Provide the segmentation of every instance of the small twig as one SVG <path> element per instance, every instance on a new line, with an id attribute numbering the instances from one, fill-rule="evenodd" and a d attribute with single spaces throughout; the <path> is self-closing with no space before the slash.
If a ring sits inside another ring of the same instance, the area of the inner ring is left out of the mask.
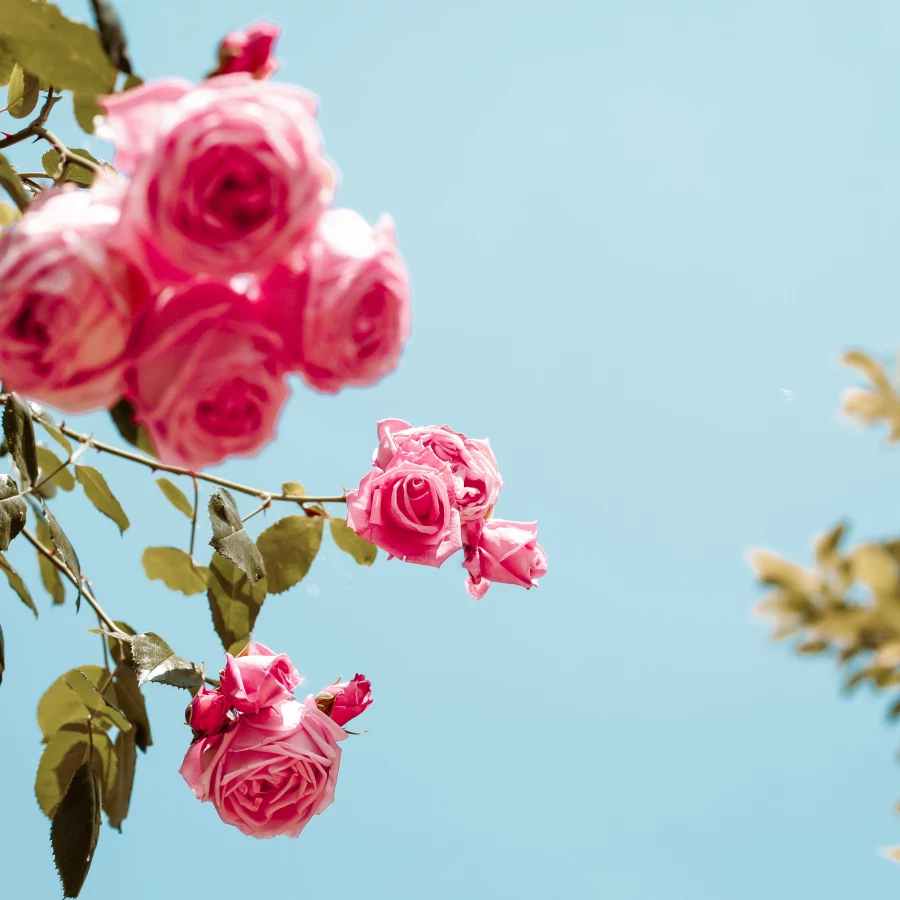
<path id="1" fill-rule="evenodd" d="M 65 175 L 66 168 L 70 165 L 77 165 L 89 170 L 96 174 L 102 171 L 101 166 L 94 162 L 72 152 L 55 134 L 44 128 L 42 124 L 31 125 L 32 132 L 50 142 L 61 155 L 61 170 L 54 180 L 59 180 L 60 177 Z"/>
<path id="2" fill-rule="evenodd" d="M 194 489 L 194 501 L 191 528 L 189 556 L 193 560 L 199 505 L 199 484 L 196 476 L 192 476 L 192 480 Z"/>
<path id="3" fill-rule="evenodd" d="M 272 501 L 272 497 L 266 497 L 263 501 L 261 505 L 249 513 L 240 520 L 244 523 L 259 513 L 267 509 L 271 506 Z"/>
<path id="4" fill-rule="evenodd" d="M 38 133 L 36 129 L 41 128 L 45 124 L 54 105 L 61 97 L 54 97 L 54 88 L 51 86 L 48 90 L 46 99 L 37 117 L 23 129 L 7 137 L 0 140 L 0 150 L 24 141 Z"/>

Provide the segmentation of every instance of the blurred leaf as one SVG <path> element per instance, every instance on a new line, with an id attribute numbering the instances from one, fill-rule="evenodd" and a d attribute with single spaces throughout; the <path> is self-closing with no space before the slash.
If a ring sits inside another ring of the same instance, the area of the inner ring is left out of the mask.
<path id="1" fill-rule="evenodd" d="M 193 519 L 193 507 L 185 494 L 170 480 L 164 477 L 154 479 L 164 495 L 174 507 L 185 514 L 189 519 Z"/>
<path id="2" fill-rule="evenodd" d="M 11 541 L 19 534 L 26 523 L 27 515 L 27 508 L 24 500 L 19 494 L 18 486 L 12 477 L 4 474 L 0 474 L 0 550 L 6 551 Z"/>
<path id="3" fill-rule="evenodd" d="M 72 474 L 59 458 L 46 447 L 37 446 L 37 454 L 40 471 L 39 484 L 51 484 L 65 491 L 72 491 L 75 486 L 75 480 Z M 52 478 L 48 477 L 53 474 Z"/>
<path id="4" fill-rule="evenodd" d="M 100 783 L 90 763 L 86 762 L 77 769 L 62 800 L 54 813 L 51 828 L 51 838 L 56 866 L 66 898 L 77 898 L 89 871 L 99 836 L 101 801 L 101 788 Z"/>
<path id="5" fill-rule="evenodd" d="M 28 206 L 29 200 L 28 195 L 15 171 L 13 170 L 5 156 L 0 153 L 0 184 L 15 201 L 17 205 L 21 210 Z"/>
<path id="6" fill-rule="evenodd" d="M 0 552 L 0 568 L 4 573 L 10 586 L 28 608 L 32 610 L 36 619 L 38 616 L 38 612 L 31 596 L 21 577 L 11 565 L 4 555 Z"/>
<path id="7" fill-rule="evenodd" d="M 301 497 L 305 496 L 306 492 L 304 486 L 299 481 L 294 481 L 290 482 L 282 483 L 282 492 L 286 495 Z"/>
<path id="8" fill-rule="evenodd" d="M 765 549 L 751 549 L 748 553 L 748 560 L 756 572 L 756 576 L 761 583 L 782 586 L 796 590 L 802 593 L 806 592 L 810 585 L 809 573 L 799 566 Z"/>
<path id="9" fill-rule="evenodd" d="M 67 458 L 72 454 L 73 450 L 72 444 L 66 436 L 60 430 L 52 416 L 42 407 L 33 401 L 29 403 L 33 418 L 37 419 L 48 434 L 55 441 L 66 451 Z"/>
<path id="10" fill-rule="evenodd" d="M 124 30 L 120 19 L 113 5 L 107 0 L 91 0 L 94 11 L 102 46 L 113 68 L 130 76 L 132 72 L 131 62 L 128 53 Z"/>
<path id="11" fill-rule="evenodd" d="M 6 440 L 21 477 L 24 489 L 28 488 L 37 481 L 38 473 L 37 449 L 30 407 L 16 393 L 9 393 L 4 410 L 2 422 Z"/>
<path id="12" fill-rule="evenodd" d="M 341 518 L 330 518 L 329 522 L 332 537 L 336 545 L 345 552 L 351 555 L 358 564 L 371 567 L 377 556 L 377 547 L 357 535 L 351 528 L 347 527 L 345 519 Z"/>
<path id="13" fill-rule="evenodd" d="M 76 121 L 80 128 L 88 134 L 94 134 L 95 128 L 95 119 L 104 115 L 104 111 L 95 100 L 95 96 L 92 92 L 88 94 L 76 93 L 73 96 L 73 110 Z"/>
<path id="14" fill-rule="evenodd" d="M 2 42 L 0 42 L 0 87 L 8 85 L 15 63 L 15 59 Z"/>
<path id="15" fill-rule="evenodd" d="M 230 560 L 245 573 L 253 585 L 267 575 L 262 555 L 250 536 L 245 530 L 234 497 L 225 488 L 219 488 L 210 497 L 208 508 L 213 534 L 210 544 L 218 553 Z"/>
<path id="16" fill-rule="evenodd" d="M 83 672 L 73 669 L 63 677 L 66 684 L 86 707 L 93 713 L 100 713 L 111 721 L 113 725 L 123 731 L 130 731 L 132 727 L 119 710 L 110 704 Z"/>
<path id="17" fill-rule="evenodd" d="M 0 202 L 0 230 L 6 229 L 20 217 L 19 209 L 6 203 Z"/>
<path id="18" fill-rule="evenodd" d="M 94 175 L 93 171 L 77 164 L 70 164 L 66 173 L 65 181 L 79 184 L 83 186 L 89 186 L 93 183 Z M 55 178 L 60 169 L 62 162 L 61 154 L 55 149 L 51 148 L 43 154 L 41 159 L 44 170 L 48 175 Z M 81 148 L 71 148 L 72 152 L 81 157 L 100 165 L 99 161 L 89 152 Z"/>
<path id="19" fill-rule="evenodd" d="M 23 68 L 51 84 L 58 90 L 63 89 L 94 95 L 107 93 L 112 90 L 117 75 L 103 51 L 98 33 L 88 26 L 68 19 L 52 3 L 36 3 L 31 0 L 3 0 L 3 15 L 0 19 L 0 38 Z"/>
<path id="20" fill-rule="evenodd" d="M 287 516 L 268 528 L 258 537 L 257 544 L 266 565 L 269 593 L 279 594 L 293 586 L 305 577 L 321 545 L 324 522 L 322 517 L 298 516 Z"/>
<path id="21" fill-rule="evenodd" d="M 82 593 L 80 564 L 74 549 L 54 516 L 44 504 L 43 511 L 47 523 L 52 544 L 58 557 L 69 569 L 75 577 L 77 584 L 76 611 L 80 610 L 80 601 Z"/>
<path id="22" fill-rule="evenodd" d="M 27 117 L 33 112 L 39 97 L 39 82 L 36 77 L 24 71 L 20 65 L 16 64 L 11 72 L 8 89 L 7 104 L 7 112 L 13 117 L 19 119 Z"/>
<path id="23" fill-rule="evenodd" d="M 119 732 L 115 742 L 115 750 L 117 761 L 117 773 L 115 782 L 111 791 L 104 797 L 103 807 L 107 815 L 110 826 L 121 832 L 121 825 L 128 813 L 133 785 L 136 761 L 136 751 L 135 732 Z"/>
<path id="24" fill-rule="evenodd" d="M 111 789 L 115 782 L 117 766 L 113 742 L 105 732 L 93 726 L 89 729 L 86 723 L 68 723 L 50 737 L 40 759 L 35 782 L 35 795 L 43 813 L 50 818 L 62 798 L 74 773 L 88 757 L 88 740 L 90 736 L 92 746 L 90 755 L 94 760 L 96 769 L 103 785 Z"/>
<path id="25" fill-rule="evenodd" d="M 209 570 L 209 582 L 208 599 L 215 629 L 226 651 L 239 641 L 247 641 L 266 596 L 267 586 L 266 579 L 251 585 L 246 575 L 227 559 L 214 553 Z"/>
<path id="26" fill-rule="evenodd" d="M 884 548 L 876 544 L 861 544 L 851 552 L 849 557 L 854 580 L 862 583 L 869 587 L 876 595 L 882 596 L 890 594 L 896 589 L 898 578 L 898 563 Z"/>
<path id="27" fill-rule="evenodd" d="M 846 525 L 843 523 L 839 523 L 815 541 L 814 546 L 814 552 L 817 563 L 821 566 L 828 566 L 832 565 L 836 562 L 838 554 L 839 546 L 846 532 Z"/>
<path id="28" fill-rule="evenodd" d="M 147 577 L 151 580 L 162 580 L 169 589 L 191 595 L 201 593 L 207 589 L 209 570 L 203 566 L 196 566 L 189 554 L 177 548 L 165 547 L 149 547 L 142 554 L 142 563 Z"/>
<path id="29" fill-rule="evenodd" d="M 147 455 L 155 458 L 157 454 L 144 428 L 134 418 L 134 408 L 129 401 L 121 398 L 109 411 L 112 419 L 121 436 L 129 443 L 136 447 Z"/>
<path id="30" fill-rule="evenodd" d="M 60 605 L 65 602 L 65 589 L 58 569 L 42 552 L 36 551 L 41 578 L 44 586 L 55 604 Z M 37 520 L 35 529 L 38 541 L 46 547 L 52 547 L 52 541 L 48 527 L 42 518 L 36 516 Z"/>
<path id="31" fill-rule="evenodd" d="M 102 473 L 96 468 L 85 465 L 75 465 L 76 479 L 82 484 L 86 496 L 98 511 L 105 515 L 116 523 L 121 534 L 129 527 L 130 523 L 119 502 L 112 493 Z"/>
<path id="32" fill-rule="evenodd" d="M 121 92 L 124 92 L 140 86 L 144 84 L 144 80 L 138 76 L 133 74 L 129 74 L 124 83 Z"/>
<path id="33" fill-rule="evenodd" d="M 153 632 L 135 635 L 132 642 L 133 664 L 138 677 L 138 685 L 153 682 L 189 689 L 203 685 L 203 677 L 200 669 L 193 663 L 177 655 L 165 641 Z"/>

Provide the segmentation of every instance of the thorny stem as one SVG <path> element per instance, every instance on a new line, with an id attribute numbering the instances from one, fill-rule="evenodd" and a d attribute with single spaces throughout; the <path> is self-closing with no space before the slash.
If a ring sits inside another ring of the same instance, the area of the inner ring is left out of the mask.
<path id="1" fill-rule="evenodd" d="M 42 137 L 54 146 L 61 156 L 61 170 L 56 177 L 57 179 L 63 174 L 68 165 L 77 165 L 96 173 L 101 172 L 101 167 L 96 163 L 74 153 L 54 134 L 39 124 L 34 124 L 32 128 L 32 133 Z"/>
<path id="2" fill-rule="evenodd" d="M 272 498 L 267 496 L 263 501 L 261 505 L 246 515 L 242 517 L 241 521 L 245 522 L 259 513 L 267 509 L 271 506 Z"/>
<path id="3" fill-rule="evenodd" d="M 7 137 L 0 140 L 0 150 L 24 141 L 38 133 L 35 129 L 42 128 L 46 122 L 53 107 L 61 98 L 61 96 L 54 96 L 54 88 L 51 86 L 48 91 L 46 99 L 37 117 L 23 129 Z"/>
<path id="4" fill-rule="evenodd" d="M 197 477 L 192 475 L 192 479 L 194 490 L 194 498 L 193 511 L 191 527 L 189 555 L 193 561 L 193 557 L 199 506 L 199 486 Z"/>

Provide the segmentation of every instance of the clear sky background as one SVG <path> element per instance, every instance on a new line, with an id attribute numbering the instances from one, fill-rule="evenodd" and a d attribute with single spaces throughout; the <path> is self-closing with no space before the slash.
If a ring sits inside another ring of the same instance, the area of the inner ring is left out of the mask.
<path id="1" fill-rule="evenodd" d="M 265 604 L 256 636 L 293 657 L 312 688 L 362 670 L 375 684 L 366 735 L 347 740 L 335 803 L 296 840 L 252 841 L 220 823 L 211 806 L 198 804 L 177 773 L 190 736 L 181 722 L 187 694 L 156 685 L 146 690 L 156 743 L 139 763 L 132 809 L 121 836 L 105 827 L 84 897 L 241 896 L 398 900 L 576 897 L 610 900 L 888 900 L 900 891 L 900 869 L 878 857 L 879 848 L 900 843 L 898 733 L 883 723 L 883 702 L 864 695 L 844 701 L 833 667 L 769 645 L 766 626 L 748 615 L 759 596 L 743 553 L 761 544 L 806 561 L 812 535 L 848 515 L 854 540 L 898 534 L 900 455 L 834 417 L 839 393 L 856 379 L 836 362 L 841 349 L 858 345 L 889 361 L 898 349 L 900 206 L 900 8 L 896 3 L 763 0 L 757 3 L 491 0 L 296 3 L 291 0 L 119 0 L 137 70 L 145 77 L 203 75 L 224 32 L 264 17 L 282 25 L 280 76 L 317 92 L 327 149 L 343 172 L 339 200 L 369 217 L 391 211 L 414 282 L 414 332 L 398 372 L 373 389 L 320 398 L 298 386 L 273 445 L 255 460 L 229 464 L 224 474 L 271 487 L 293 478 L 322 493 L 355 483 L 367 470 L 379 417 L 399 416 L 491 438 L 506 482 L 497 515 L 538 521 L 551 568 L 538 592 L 496 587 L 479 603 L 467 597 L 457 558 L 438 571 L 384 561 L 362 570 L 328 544 L 303 585 Z M 37 625 L 4 586 L 0 603 L 9 666 L 0 690 L 3 896 L 56 897 L 47 829 L 31 791 L 41 747 L 33 710 L 49 682 L 72 665 L 98 661 L 91 616 L 44 602 Z M 204 597 L 184 598 L 144 579 L 138 558 L 145 545 L 187 543 L 187 521 L 167 505 L 145 471 L 100 460 L 134 525 L 123 539 L 80 498 L 56 504 L 105 608 L 216 670 L 223 660 Z M 17 541 L 10 557 L 32 574 L 28 546 Z M 102 416 L 79 423 L 110 438 Z M 69 0 L 63 9 L 83 16 L 88 4 Z"/>

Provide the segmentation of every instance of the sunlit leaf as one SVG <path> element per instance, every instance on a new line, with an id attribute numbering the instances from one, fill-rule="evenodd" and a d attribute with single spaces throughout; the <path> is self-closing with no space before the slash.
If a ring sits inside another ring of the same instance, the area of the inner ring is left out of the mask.
<path id="1" fill-rule="evenodd" d="M 8 85 L 15 64 L 15 60 L 13 56 L 1 41 L 0 44 L 0 87 Z"/>
<path id="2" fill-rule="evenodd" d="M 72 444 L 69 440 L 62 432 L 51 415 L 42 407 L 38 404 L 32 401 L 29 404 L 33 417 L 38 420 L 48 435 L 62 447 L 66 452 L 67 459 L 72 454 L 73 450 Z"/>
<path id="3" fill-rule="evenodd" d="M 0 567 L 5 575 L 10 586 L 28 608 L 32 610 L 37 619 L 38 611 L 30 594 L 20 575 L 14 569 L 4 555 L 0 552 Z"/>
<path id="4" fill-rule="evenodd" d="M 63 604 L 65 600 L 65 589 L 58 568 L 42 552 L 36 551 L 39 569 L 43 585 L 51 597 L 54 603 L 58 605 Z M 52 547 L 52 541 L 48 527 L 42 518 L 36 517 L 37 521 L 35 527 L 37 540 L 45 547 Z"/>
<path id="5" fill-rule="evenodd" d="M 162 580 L 169 589 L 191 595 L 201 593 L 207 589 L 209 570 L 203 566 L 196 566 L 189 554 L 182 550 L 170 547 L 149 547 L 142 554 L 142 563 L 147 577 L 151 580 Z"/>
<path id="6" fill-rule="evenodd" d="M 131 725 L 118 709 L 111 705 L 83 672 L 73 669 L 63 677 L 66 684 L 86 707 L 93 713 L 100 713 L 111 721 L 113 725 L 123 731 L 131 730 Z"/>
<path id="7" fill-rule="evenodd" d="M 17 220 L 20 216 L 19 210 L 15 207 L 7 203 L 0 202 L 0 232 L 7 228 Z"/>
<path id="8" fill-rule="evenodd" d="M 129 527 L 130 523 L 119 502 L 112 493 L 102 473 L 96 468 L 85 465 L 76 465 L 75 469 L 77 481 L 82 484 L 86 496 L 98 511 L 114 521 L 122 534 Z"/>
<path id="9" fill-rule="evenodd" d="M 20 65 L 16 64 L 11 72 L 8 89 L 7 104 L 7 111 L 12 117 L 21 119 L 30 115 L 36 106 L 39 96 L 39 79 L 24 70 Z"/>
<path id="10" fill-rule="evenodd" d="M 69 470 L 57 456 L 46 447 L 38 446 L 37 451 L 38 461 L 40 470 L 39 475 L 39 484 L 51 484 L 67 492 L 73 490 L 75 486 L 75 478 Z"/>
<path id="11" fill-rule="evenodd" d="M 16 202 L 17 206 L 22 208 L 26 207 L 29 201 L 28 195 L 23 186 L 21 181 L 16 173 L 12 168 L 5 156 L 0 153 L 0 184 L 6 191 Z"/>
<path id="12" fill-rule="evenodd" d="M 285 591 L 303 579 L 307 573 L 321 545 L 324 519 L 318 516 L 310 517 L 297 515 L 283 518 L 262 532 L 256 541 L 266 565 L 269 592 L 275 594 Z"/>
<path id="13" fill-rule="evenodd" d="M 90 186 L 94 179 L 94 171 L 76 164 L 70 164 L 66 171 L 65 181 L 74 183 L 84 186 Z M 60 171 L 62 163 L 62 155 L 55 149 L 51 148 L 43 154 L 41 160 L 44 171 L 50 176 L 55 178 Z M 99 161 L 89 152 L 81 148 L 70 148 L 72 153 L 100 165 Z"/>
<path id="14" fill-rule="evenodd" d="M 193 519 L 193 506 L 184 493 L 170 479 L 161 477 L 154 480 L 164 495 L 175 508 L 184 513 L 187 518 Z"/>
<path id="15" fill-rule="evenodd" d="M 290 482 L 282 483 L 282 490 L 285 495 L 300 497 L 306 496 L 306 492 L 303 484 L 297 481 Z"/>
<path id="16" fill-rule="evenodd" d="M 359 565 L 371 566 L 377 557 L 377 547 L 360 537 L 350 528 L 346 526 L 345 518 L 330 518 L 329 523 L 332 537 L 336 545 L 342 550 L 352 556 Z"/>

